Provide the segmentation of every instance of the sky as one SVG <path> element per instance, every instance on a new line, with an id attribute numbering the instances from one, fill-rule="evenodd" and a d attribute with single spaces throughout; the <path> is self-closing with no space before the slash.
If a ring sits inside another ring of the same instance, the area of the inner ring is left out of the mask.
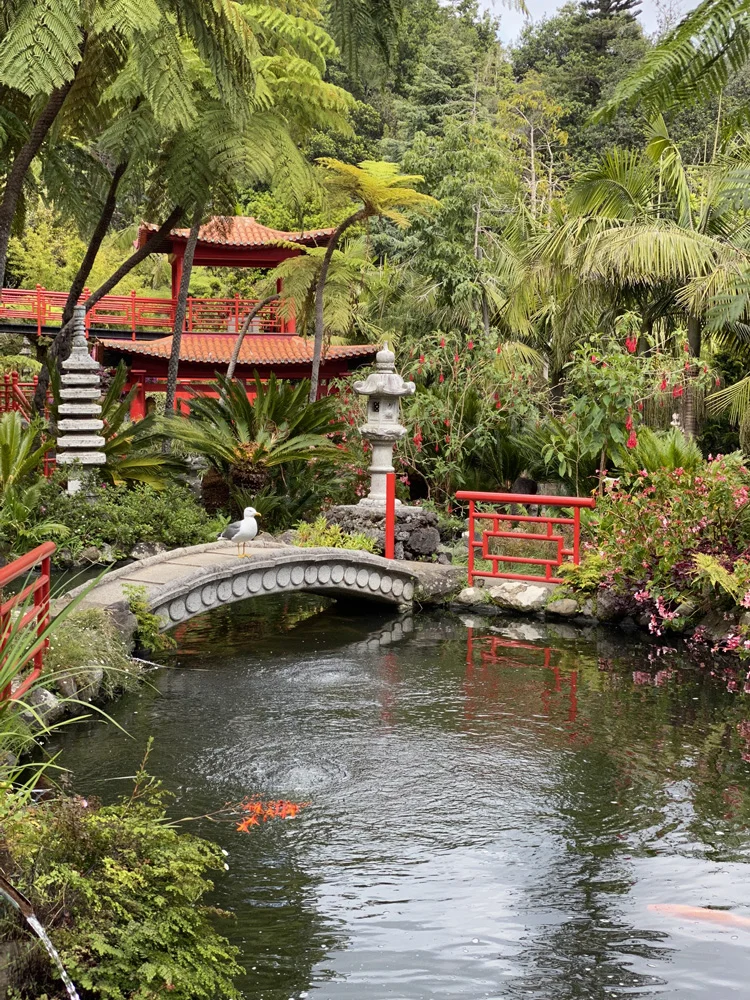
<path id="1" fill-rule="evenodd" d="M 655 33 L 659 26 L 658 8 L 673 10 L 679 15 L 684 14 L 697 5 L 698 0 L 660 0 L 643 0 L 640 16 L 641 21 L 647 34 Z M 516 11 L 508 8 L 499 0 L 481 0 L 481 4 L 500 17 L 501 23 L 500 33 L 503 41 L 510 42 L 516 39 L 525 22 L 524 16 Z M 526 5 L 530 12 L 533 21 L 539 20 L 554 13 L 564 0 L 526 0 Z"/>

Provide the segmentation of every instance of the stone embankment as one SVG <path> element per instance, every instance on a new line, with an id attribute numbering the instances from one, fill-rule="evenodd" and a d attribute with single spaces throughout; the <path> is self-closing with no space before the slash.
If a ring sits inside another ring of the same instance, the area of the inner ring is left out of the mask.
<path id="1" fill-rule="evenodd" d="M 483 585 L 463 589 L 454 600 L 454 606 L 461 609 L 469 608 L 481 614 L 512 614 L 534 617 L 551 621 L 568 621 L 573 624 L 590 625 L 622 626 L 652 632 L 652 615 L 643 613 L 628 615 L 619 598 L 610 589 L 602 587 L 594 594 L 576 594 L 559 585 L 516 581 L 494 581 L 482 580 Z M 707 612 L 691 602 L 686 601 L 675 609 L 676 617 L 670 624 L 669 633 L 675 637 L 679 635 L 692 636 L 699 632 L 705 642 L 720 645 L 736 633 L 740 626 L 750 627 L 750 612 L 713 610 Z"/>

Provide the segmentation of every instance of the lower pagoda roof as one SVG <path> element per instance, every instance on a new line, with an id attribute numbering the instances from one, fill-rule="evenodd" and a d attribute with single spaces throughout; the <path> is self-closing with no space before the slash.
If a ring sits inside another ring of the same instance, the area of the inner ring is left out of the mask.
<path id="1" fill-rule="evenodd" d="M 238 364 L 254 366 L 272 366 L 312 364 L 314 343 L 312 338 L 306 339 L 293 334 L 249 334 L 244 339 L 238 359 Z M 217 365 L 228 365 L 236 342 L 236 334 L 192 334 L 182 334 L 180 349 L 180 361 Z M 168 360 L 171 354 L 173 337 L 169 336 L 151 341 L 128 341 L 103 339 L 99 341 L 104 347 L 122 353 L 143 355 Z M 362 360 L 373 359 L 380 348 L 376 345 L 328 345 L 324 356 L 326 361 L 352 358 Z"/>

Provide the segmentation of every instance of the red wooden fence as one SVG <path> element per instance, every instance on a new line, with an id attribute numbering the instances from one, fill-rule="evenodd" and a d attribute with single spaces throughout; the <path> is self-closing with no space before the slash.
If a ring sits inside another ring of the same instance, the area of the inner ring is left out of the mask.
<path id="1" fill-rule="evenodd" d="M 580 560 L 580 512 L 582 508 L 594 508 L 594 498 L 566 497 L 461 491 L 456 494 L 457 500 L 469 501 L 469 527 L 468 582 L 471 587 L 476 577 L 520 580 L 550 583 L 563 582 L 552 572 L 567 560 L 577 565 Z M 493 539 L 520 540 L 548 544 L 552 549 L 551 555 L 546 558 L 497 553 L 491 549 Z M 573 508 L 573 517 L 548 515 L 512 514 L 508 511 L 509 505 L 567 508 Z M 502 562 L 544 567 L 544 575 L 503 572 L 498 568 Z M 505 529 L 505 525 L 541 524 L 545 526 L 545 533 Z M 573 526 L 572 547 L 566 547 L 563 526 Z M 476 570 L 475 563 L 476 558 L 491 563 L 491 570 Z M 477 509 L 477 504 L 502 506 L 491 510 Z"/>
<path id="2" fill-rule="evenodd" d="M 38 638 L 43 634 L 50 622 L 50 599 L 51 557 L 56 547 L 54 543 L 48 541 L 0 570 L 0 614 L 0 663 L 4 663 L 6 647 L 13 637 L 24 630 L 32 629 Z M 20 698 L 39 677 L 43 668 L 44 655 L 49 642 L 45 640 L 41 643 L 29 643 L 30 652 L 24 663 L 33 663 L 32 669 L 13 693 L 7 686 L 0 695 L 1 700 Z M 9 585 L 20 578 L 27 578 L 38 566 L 39 574 L 15 594 L 4 600 L 5 592 Z M 14 617 L 14 611 L 21 617 Z"/>
<path id="3" fill-rule="evenodd" d="M 144 297 L 131 292 L 127 295 L 105 295 L 86 314 L 86 331 L 93 325 L 99 327 L 125 328 L 130 331 L 131 340 L 136 340 L 138 331 L 160 331 L 165 335 L 171 333 L 174 322 L 176 303 L 172 298 Z M 68 293 L 51 291 L 37 285 L 36 289 L 3 289 L 0 298 L 0 321 L 34 326 L 40 336 L 45 326 L 59 326 Z M 204 298 L 188 296 L 185 332 L 235 333 L 239 331 L 243 321 L 258 300 L 237 296 L 230 298 Z M 294 332 L 294 322 L 282 320 L 278 310 L 278 302 L 274 301 L 263 308 L 253 321 L 254 332 L 263 333 Z M 85 301 L 89 293 L 86 289 L 80 301 Z"/>

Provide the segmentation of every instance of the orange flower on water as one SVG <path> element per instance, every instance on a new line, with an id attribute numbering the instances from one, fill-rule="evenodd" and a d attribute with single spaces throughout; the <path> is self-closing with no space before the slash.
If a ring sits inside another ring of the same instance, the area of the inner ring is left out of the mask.
<path id="1" fill-rule="evenodd" d="M 297 803 L 286 800 L 270 800 L 264 801 L 259 799 L 251 798 L 240 803 L 240 809 L 248 815 L 236 826 L 237 832 L 249 832 L 250 828 L 275 819 L 288 819 L 295 818 L 310 802 Z"/>

